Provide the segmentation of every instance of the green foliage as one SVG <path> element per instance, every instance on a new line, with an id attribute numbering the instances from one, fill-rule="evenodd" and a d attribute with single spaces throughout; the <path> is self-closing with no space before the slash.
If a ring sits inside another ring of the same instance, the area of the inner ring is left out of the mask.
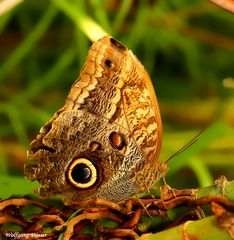
<path id="1" fill-rule="evenodd" d="M 101 226 L 107 228 L 114 228 L 118 226 L 117 222 L 113 221 L 115 220 L 107 219 L 102 219 L 98 220 L 98 221 L 96 226 Z"/>
<path id="2" fill-rule="evenodd" d="M 11 176 L 5 175 L 7 176 L 0 176 L 0 184 L 1 188 L 0 193 L 1 198 L 8 198 L 14 195 L 15 196 L 23 196 L 33 192 L 33 191 L 37 186 L 38 188 L 38 183 L 34 182 L 31 182 L 26 179 L 22 177 Z"/>
<path id="3" fill-rule="evenodd" d="M 192 140 L 193 144 L 182 152 L 175 156 L 172 161 L 168 163 L 169 167 L 172 170 L 168 173 L 170 174 L 174 173 L 183 166 L 187 165 L 191 167 L 194 171 L 200 183 L 200 185 L 205 186 L 211 185 L 213 183 L 214 179 L 210 176 L 210 172 L 208 171 L 207 167 L 202 160 L 197 157 L 196 157 L 199 153 L 200 152 L 205 149 L 209 146 L 211 142 L 226 135 L 228 135 L 231 130 L 227 125 L 222 122 L 216 122 L 216 123 L 209 127 L 210 128 L 205 129 L 205 131 L 200 133 L 200 135 L 196 137 Z"/>
<path id="4" fill-rule="evenodd" d="M 228 125 L 234 126 L 233 117 L 233 107 L 230 103 L 233 98 L 233 89 L 224 88 L 223 79 L 229 77 L 233 77 L 234 47 L 233 36 L 233 16 L 205 1 L 198 0 L 194 1 L 136 1 L 131 0 L 121 1 L 99 1 L 69 0 L 33 1 L 25 0 L 20 5 L 0 16 L 0 100 L 0 174 L 0 197 L 8 197 L 13 194 L 23 194 L 32 192 L 34 185 L 23 179 L 23 167 L 26 157 L 26 151 L 30 141 L 45 121 L 49 120 L 55 111 L 62 106 L 71 85 L 78 75 L 83 64 L 90 44 L 89 39 L 94 40 L 100 37 L 105 31 L 122 41 L 137 55 L 151 75 L 158 97 L 164 125 L 164 142 L 161 159 L 165 161 L 168 157 L 179 149 L 202 129 L 208 128 L 199 138 L 197 142 L 175 158 L 169 162 L 170 167 L 168 181 L 181 186 L 195 178 L 195 185 L 209 185 L 220 173 L 233 178 L 233 140 L 234 132 Z M 22 177 L 14 178 L 10 175 L 13 168 Z M 194 173 L 194 177 L 186 176 L 188 169 Z M 216 159 L 217 164 L 213 165 L 212 159 Z M 25 155 L 19 154 L 19 147 Z M 210 161 L 211 150 L 214 155 Z M 183 168 L 185 175 L 180 176 Z M 178 102 L 185 105 L 177 105 Z M 206 106 L 201 105 L 205 102 Z"/>
<path id="5" fill-rule="evenodd" d="M 167 220 L 162 216 L 163 217 L 156 216 L 158 217 L 153 217 L 145 216 L 146 215 L 142 216 L 142 220 L 138 225 L 138 227 L 140 231 L 145 232 L 152 231 L 153 228 L 154 230 L 155 231 L 156 231 L 162 228 L 167 225 Z"/>
<path id="6" fill-rule="evenodd" d="M 20 226 L 18 224 L 9 222 L 10 223 L 6 223 L 1 226 L 0 231 L 1 232 L 2 232 L 1 229 L 7 229 L 9 233 L 10 232 L 19 232 L 23 230 L 24 229 Z"/>
<path id="7" fill-rule="evenodd" d="M 41 207 L 34 205 L 25 205 L 24 207 L 23 205 L 22 212 L 22 217 L 26 220 L 30 220 L 35 216 L 38 214 L 42 213 L 44 209 Z"/>
<path id="8" fill-rule="evenodd" d="M 186 236 L 190 236 L 194 238 L 195 239 L 207 240 L 211 239 L 215 239 L 230 240 L 231 238 L 227 231 L 223 228 L 217 227 L 218 223 L 214 216 L 213 216 L 200 220 L 191 222 L 185 229 L 184 225 L 183 225 L 160 232 L 159 233 L 142 235 L 139 239 L 140 240 L 157 240 L 155 239 L 165 240 L 169 239 L 174 240 L 181 240 L 185 233 L 186 231 Z"/>

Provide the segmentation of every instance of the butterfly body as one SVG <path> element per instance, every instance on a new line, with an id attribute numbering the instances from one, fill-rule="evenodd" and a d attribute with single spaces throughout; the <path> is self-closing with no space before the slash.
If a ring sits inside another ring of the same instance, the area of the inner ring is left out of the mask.
<path id="1" fill-rule="evenodd" d="M 65 201 L 80 201 L 88 199 L 101 198 L 112 200 L 118 202 L 126 199 L 141 189 L 148 188 L 142 181 L 143 177 L 154 175 L 157 181 L 164 173 L 159 171 L 160 165 L 157 161 L 161 146 L 161 120 L 157 101 L 151 81 L 145 69 L 132 53 L 122 44 L 110 36 L 106 36 L 93 44 L 90 49 L 84 66 L 77 81 L 73 85 L 67 98 L 65 106 L 57 112 L 51 120 L 43 126 L 37 138 L 32 142 L 28 155 L 29 162 L 25 165 L 25 175 L 32 180 L 38 180 L 42 186 L 39 191 L 39 196 L 46 197 L 56 194 L 62 195 Z"/>

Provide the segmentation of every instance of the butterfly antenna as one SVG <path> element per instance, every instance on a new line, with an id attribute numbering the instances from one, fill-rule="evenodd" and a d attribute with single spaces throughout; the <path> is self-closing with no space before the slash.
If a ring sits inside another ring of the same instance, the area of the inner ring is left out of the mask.
<path id="1" fill-rule="evenodd" d="M 194 144 L 198 139 L 198 137 L 207 129 L 204 129 L 202 130 L 192 139 L 187 143 L 180 149 L 173 154 L 166 160 L 165 164 L 167 164 L 169 161 L 183 152 L 188 148 Z"/>

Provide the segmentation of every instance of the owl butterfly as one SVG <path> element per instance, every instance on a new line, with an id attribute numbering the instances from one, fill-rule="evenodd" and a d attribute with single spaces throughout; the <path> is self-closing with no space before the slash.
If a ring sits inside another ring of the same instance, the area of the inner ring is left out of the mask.
<path id="1" fill-rule="evenodd" d="M 101 198 L 118 202 L 125 200 L 135 193 L 149 188 L 154 181 L 158 181 L 166 172 L 165 166 L 157 161 L 160 152 L 162 136 L 161 118 L 157 101 L 151 81 L 145 69 L 139 61 L 128 48 L 112 37 L 108 35 L 97 41 L 90 47 L 86 61 L 80 73 L 80 77 L 74 83 L 69 93 L 64 107 L 57 111 L 50 121 L 45 124 L 36 138 L 31 144 L 28 154 L 28 162 L 25 166 L 25 176 L 31 180 L 37 180 L 42 185 L 37 191 L 41 197 L 49 197 L 56 194 L 61 195 L 66 202 Z"/>

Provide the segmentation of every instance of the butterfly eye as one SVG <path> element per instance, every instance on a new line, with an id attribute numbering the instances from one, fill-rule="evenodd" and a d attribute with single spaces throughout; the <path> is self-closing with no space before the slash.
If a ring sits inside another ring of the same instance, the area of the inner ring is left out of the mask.
<path id="1" fill-rule="evenodd" d="M 122 137 L 119 133 L 115 132 L 112 132 L 109 137 L 110 142 L 112 146 L 119 150 L 123 150 L 127 145 L 123 137 L 123 135 Z"/>
<path id="2" fill-rule="evenodd" d="M 105 61 L 105 65 L 109 68 L 113 68 L 114 66 L 114 65 L 113 61 L 112 61 L 108 59 L 106 60 Z"/>
<path id="3" fill-rule="evenodd" d="M 78 158 L 74 160 L 69 167 L 68 170 L 67 174 L 69 182 L 75 187 L 82 189 L 85 189 L 91 187 L 96 182 L 97 178 L 97 171 L 95 167 L 91 161 L 85 158 Z"/>

